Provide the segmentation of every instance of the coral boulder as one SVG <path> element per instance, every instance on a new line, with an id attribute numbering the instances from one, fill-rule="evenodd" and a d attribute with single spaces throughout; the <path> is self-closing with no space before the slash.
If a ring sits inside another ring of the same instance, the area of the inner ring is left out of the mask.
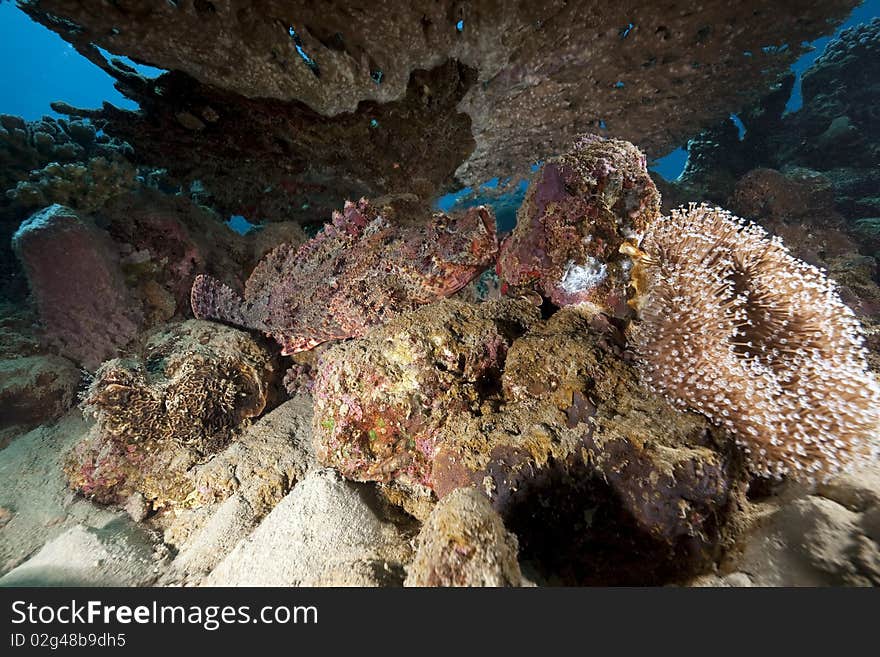
<path id="1" fill-rule="evenodd" d="M 502 244 L 497 265 L 498 275 L 507 288 L 534 290 L 557 305 L 586 304 L 612 314 L 623 315 L 627 313 L 627 289 L 632 261 L 620 248 L 625 244 L 636 244 L 653 219 L 660 214 L 660 196 L 648 173 L 645 156 L 631 143 L 589 135 L 581 138 L 570 152 L 543 165 L 531 183 L 528 193 L 519 211 L 516 228 Z"/>
<path id="2" fill-rule="evenodd" d="M 33 215 L 23 223 L 13 237 L 14 249 L 24 268 L 48 341 L 62 353 L 89 369 L 94 369 L 103 361 L 113 356 L 136 335 L 141 323 L 140 305 L 134 302 L 126 288 L 118 259 L 106 236 L 91 223 L 63 206 L 53 205 Z"/>
<path id="3" fill-rule="evenodd" d="M 172 502 L 180 503 L 193 488 L 185 473 L 195 464 L 211 456 L 236 437 L 248 420 L 261 414 L 269 401 L 275 366 L 269 353 L 245 333 L 210 323 L 193 320 L 155 332 L 137 358 L 115 359 L 103 364 L 86 394 L 84 409 L 97 420 L 91 435 L 72 450 L 66 469 L 72 487 L 102 502 L 123 503 L 132 493 L 139 493 L 156 507 Z"/>

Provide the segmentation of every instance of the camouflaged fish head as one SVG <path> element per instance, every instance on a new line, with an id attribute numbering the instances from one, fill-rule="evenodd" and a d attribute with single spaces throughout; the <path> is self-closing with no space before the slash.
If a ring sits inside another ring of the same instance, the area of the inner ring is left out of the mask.
<path id="1" fill-rule="evenodd" d="M 281 344 L 285 355 L 311 349 L 325 341 L 362 336 L 369 327 L 382 323 L 403 312 L 455 293 L 493 262 L 498 250 L 494 215 L 490 209 L 480 205 L 453 216 L 435 212 L 427 226 L 396 227 L 388 222 L 363 198 L 357 203 L 347 202 L 342 212 L 335 212 L 331 221 L 317 236 L 296 249 L 284 243 L 263 257 L 245 284 L 243 296 L 211 276 L 197 276 L 190 295 L 195 316 L 263 332 Z"/>

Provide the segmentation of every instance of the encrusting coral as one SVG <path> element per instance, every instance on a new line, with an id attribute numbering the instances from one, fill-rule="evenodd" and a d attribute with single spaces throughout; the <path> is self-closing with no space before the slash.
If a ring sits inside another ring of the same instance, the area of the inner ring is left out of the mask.
<path id="1" fill-rule="evenodd" d="M 641 321 L 631 329 L 631 340 L 647 368 L 645 380 L 680 404 L 694 409 L 726 427 L 743 447 L 755 474 L 820 481 L 874 459 L 878 451 L 877 431 L 880 424 L 880 385 L 868 369 L 861 328 L 852 311 L 839 299 L 833 283 L 818 269 L 791 256 L 780 240 L 718 208 L 691 205 L 657 221 L 646 234 L 634 273 L 634 284 L 646 293 L 638 301 Z"/>
<path id="2" fill-rule="evenodd" d="M 637 367 L 625 358 L 622 334 L 576 306 L 564 308 L 542 322 L 537 308 L 526 301 L 509 299 L 472 304 L 446 299 L 406 314 L 358 339 L 333 345 L 321 355 L 315 386 L 314 438 L 318 462 L 337 468 L 349 479 L 380 482 L 388 499 L 420 518 L 428 517 L 433 498 L 442 501 L 460 487 L 474 487 L 486 495 L 529 557 L 567 569 L 569 582 L 623 583 L 692 571 L 711 557 L 726 539 L 729 518 L 745 485 L 742 458 L 723 430 L 696 413 L 684 412 L 640 385 Z"/>
<path id="3" fill-rule="evenodd" d="M 244 332 L 194 319 L 160 330 L 148 340 L 140 357 L 107 361 L 102 365 L 85 395 L 84 412 L 97 420 L 91 434 L 73 449 L 67 460 L 66 470 L 71 487 L 100 502 L 122 504 L 131 494 L 139 493 L 156 508 L 170 504 L 181 504 L 194 489 L 188 473 L 191 467 L 220 451 L 250 419 L 262 414 L 269 400 L 274 369 L 271 355 Z"/>
<path id="4" fill-rule="evenodd" d="M 418 547 L 404 585 L 413 587 L 436 586 L 520 586 L 523 582 L 518 560 L 518 542 L 516 536 L 506 530 L 501 517 L 492 507 L 483 493 L 473 488 L 462 488 L 456 490 L 439 502 L 423 526 L 417 540 Z"/>
<path id="5" fill-rule="evenodd" d="M 116 355 L 117 350 L 135 337 L 142 323 L 142 310 L 126 287 L 118 256 L 106 235 L 91 222 L 68 208 L 56 204 L 35 213 L 21 225 L 12 240 L 14 251 L 21 262 L 48 341 L 63 354 L 92 371 L 106 359 Z"/>
<path id="6" fill-rule="evenodd" d="M 632 261 L 619 250 L 623 243 L 635 244 L 653 220 L 660 215 L 660 196 L 648 172 L 645 155 L 629 142 L 586 135 L 578 140 L 571 151 L 546 163 L 536 176 L 518 213 L 517 225 L 510 236 L 502 242 L 496 269 L 505 289 L 513 286 L 509 293 L 535 290 L 558 306 L 586 303 L 609 314 L 627 314 L 627 289 Z"/>
<path id="7" fill-rule="evenodd" d="M 308 350 L 326 341 L 363 335 L 368 327 L 383 323 L 402 312 L 458 291 L 491 262 L 497 251 L 494 216 L 489 209 L 479 206 L 453 218 L 438 212 L 427 227 L 398 228 L 387 221 L 364 198 L 356 204 L 348 201 L 342 213 L 334 212 L 333 219 L 320 234 L 297 249 L 285 244 L 272 251 L 259 263 L 247 281 L 243 297 L 210 276 L 199 275 L 193 284 L 191 297 L 194 316 L 261 331 L 279 341 L 286 355 Z"/>

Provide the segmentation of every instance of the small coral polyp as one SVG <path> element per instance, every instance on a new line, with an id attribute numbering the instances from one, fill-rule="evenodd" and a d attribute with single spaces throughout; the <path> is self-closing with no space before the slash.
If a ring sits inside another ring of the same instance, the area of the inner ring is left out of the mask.
<path id="1" fill-rule="evenodd" d="M 774 477 L 789 476 L 810 481 L 822 480 L 875 459 L 880 448 L 880 386 L 868 367 L 860 324 L 822 271 L 793 257 L 777 238 L 719 208 L 691 205 L 657 221 L 645 236 L 634 279 L 647 289 L 641 305 L 641 322 L 631 328 L 631 340 L 647 366 L 646 380 L 678 403 L 702 413 L 726 427 L 743 447 L 756 474 Z"/>
<path id="2" fill-rule="evenodd" d="M 660 212 L 660 196 L 647 170 L 645 155 L 629 142 L 588 135 L 578 140 L 567 154 L 547 162 L 537 174 L 517 215 L 517 225 L 513 232 L 502 244 L 496 269 L 508 294 L 537 293 L 557 306 L 588 305 L 599 311 L 614 315 L 628 315 L 626 302 L 631 260 L 619 250 L 624 243 L 634 244 Z"/>

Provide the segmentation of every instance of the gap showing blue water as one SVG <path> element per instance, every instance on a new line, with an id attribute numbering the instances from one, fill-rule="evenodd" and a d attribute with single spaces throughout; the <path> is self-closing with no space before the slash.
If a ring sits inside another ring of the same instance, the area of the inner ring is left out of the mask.
<path id="1" fill-rule="evenodd" d="M 790 70 L 796 77 L 791 94 L 785 108 L 785 113 L 795 112 L 803 106 L 801 87 L 802 74 L 821 56 L 828 44 L 846 29 L 868 22 L 880 15 L 880 0 L 866 0 L 855 8 L 845 22 L 841 24 L 832 36 L 824 37 L 809 43 L 811 50 L 800 57 L 791 65 Z M 687 160 L 686 145 L 677 148 L 666 155 L 654 161 L 649 169 L 668 181 L 673 181 L 679 178 L 685 167 Z M 744 138 L 746 129 L 739 117 L 732 113 L 730 117 L 738 129 L 740 141 Z M 787 49 L 787 43 L 780 46 L 765 46 L 763 50 L 768 53 L 783 52 Z M 743 56 L 750 57 L 754 54 L 750 52 L 744 52 Z"/>
<path id="2" fill-rule="evenodd" d="M 69 44 L 53 32 L 33 21 L 13 3 L 0 1 L 0 113 L 19 115 L 28 120 L 36 120 L 45 115 L 58 116 L 48 105 L 54 101 L 63 101 L 73 106 L 85 108 L 99 108 L 105 100 L 124 109 L 138 109 L 137 104 L 126 98 L 113 87 L 113 78 L 82 56 Z M 148 77 L 154 77 L 163 72 L 159 69 L 138 65 L 126 58 L 118 58 Z M 104 56 L 112 56 L 104 51 Z"/>
<path id="3" fill-rule="evenodd" d="M 0 113 L 20 115 L 28 120 L 35 120 L 46 114 L 57 116 L 48 105 L 57 100 L 82 108 L 99 108 L 104 100 L 124 109 L 137 109 L 137 104 L 126 98 L 114 88 L 112 77 L 77 53 L 73 47 L 54 33 L 29 19 L 13 2 L 0 2 Z M 864 0 L 832 36 L 820 38 L 810 44 L 812 50 L 799 58 L 790 68 L 796 76 L 796 81 L 785 112 L 796 112 L 802 105 L 801 76 L 822 53 L 829 42 L 845 29 L 869 21 L 880 14 L 880 0 Z M 650 169 L 669 181 L 677 179 L 686 165 L 687 154 L 683 145 L 653 162 Z M 448 210 L 460 203 L 474 203 L 473 189 L 467 188 L 446 195 L 437 200 L 435 207 Z M 136 64 L 127 58 L 118 58 L 148 77 L 155 77 L 162 73 L 161 69 Z M 318 67 L 298 43 L 297 50 L 307 65 Z M 632 23 L 621 29 L 620 38 L 625 39 L 633 27 Z M 784 51 L 786 44 L 765 46 L 772 52 Z M 731 115 L 742 135 L 744 128 L 736 115 Z M 455 27 L 459 33 L 464 30 L 464 21 L 460 20 Z M 373 78 L 380 84 L 382 75 L 380 70 Z M 520 195 L 519 185 L 511 194 L 515 197 Z M 290 27 L 291 38 L 296 39 L 295 29 Z M 618 81 L 614 87 L 623 87 L 623 81 Z M 102 50 L 102 54 L 109 58 L 114 56 Z M 606 129 L 604 121 L 600 121 L 599 128 Z M 505 198 L 505 206 L 512 200 Z"/>

